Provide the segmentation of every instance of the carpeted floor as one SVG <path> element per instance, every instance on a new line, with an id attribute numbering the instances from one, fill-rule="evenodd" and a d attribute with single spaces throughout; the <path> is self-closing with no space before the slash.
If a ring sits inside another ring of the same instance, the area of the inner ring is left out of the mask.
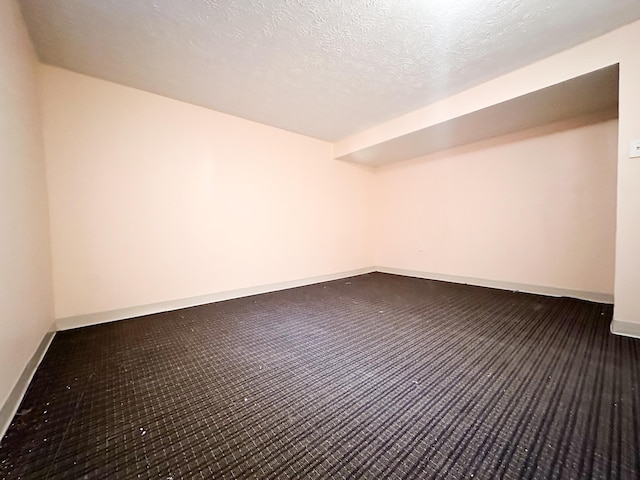
<path id="1" fill-rule="evenodd" d="M 552 298 L 375 273 L 347 279 L 58 333 L 37 373 L 19 411 L 0 446 L 0 479 L 150 478 L 171 479 L 252 478 L 477 478 L 640 479 L 640 341 L 609 334 L 612 306 L 564 298 Z"/>

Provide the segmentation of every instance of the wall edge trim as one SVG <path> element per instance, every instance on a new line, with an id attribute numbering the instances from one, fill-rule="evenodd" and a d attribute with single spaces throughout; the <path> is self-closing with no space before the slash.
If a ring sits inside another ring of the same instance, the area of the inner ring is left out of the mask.
<path id="1" fill-rule="evenodd" d="M 612 334 L 640 339 L 640 323 L 631 322 L 622 320 L 619 320 L 614 318 L 610 325 L 610 330 Z"/>
<path id="2" fill-rule="evenodd" d="M 58 331 L 62 331 L 77 328 L 164 312 L 227 300 L 303 286 L 355 276 L 375 272 L 372 266 L 352 270 L 317 276 L 250 287 L 219 292 L 186 298 L 160 302 L 156 303 L 113 310 L 66 317 L 56 319 L 56 327 Z"/>
<path id="3" fill-rule="evenodd" d="M 421 271 L 410 270 L 400 268 L 377 266 L 376 271 L 393 274 L 448 282 L 515 291 L 549 296 L 574 298 L 601 303 L 613 304 L 614 297 L 610 294 L 582 291 L 552 287 L 486 279 Z"/>
<path id="4" fill-rule="evenodd" d="M 0 442 L 6 433 L 26 393 L 36 371 L 42 361 L 52 342 L 56 332 L 52 330 L 46 333 L 32 356 L 25 366 L 21 374 L 4 403 L 0 408 Z"/>

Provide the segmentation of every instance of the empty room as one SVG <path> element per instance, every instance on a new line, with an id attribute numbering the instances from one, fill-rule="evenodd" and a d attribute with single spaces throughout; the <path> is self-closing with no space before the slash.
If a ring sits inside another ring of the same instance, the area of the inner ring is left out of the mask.
<path id="1" fill-rule="evenodd" d="M 298 0 L 0 0 L 0 479 L 191 478 L 624 479 L 640 478 L 640 112 L 640 1 L 546 0 L 360 0 L 353 2 Z"/>

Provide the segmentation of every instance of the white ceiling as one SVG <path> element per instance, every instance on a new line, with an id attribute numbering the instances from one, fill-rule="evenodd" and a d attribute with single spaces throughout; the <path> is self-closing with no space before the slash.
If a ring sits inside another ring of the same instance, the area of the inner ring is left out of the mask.
<path id="1" fill-rule="evenodd" d="M 339 159 L 372 165 L 380 165 L 396 161 L 409 159 L 491 138 L 529 130 L 529 134 L 536 127 L 550 127 L 555 129 L 580 126 L 612 119 L 618 117 L 619 83 L 619 66 L 615 64 L 499 103 L 397 136 L 338 156 Z"/>
<path id="2" fill-rule="evenodd" d="M 20 0 L 22 11 L 39 56 L 46 63 L 325 140 L 337 140 L 456 93 L 580 43 L 640 18 L 640 0 L 172 0 Z"/>

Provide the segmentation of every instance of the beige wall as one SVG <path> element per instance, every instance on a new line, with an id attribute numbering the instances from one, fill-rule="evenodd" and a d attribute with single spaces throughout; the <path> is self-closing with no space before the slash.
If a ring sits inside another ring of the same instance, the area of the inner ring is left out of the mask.
<path id="1" fill-rule="evenodd" d="M 631 323 L 635 336 L 640 336 L 640 282 L 640 158 L 629 158 L 630 140 L 640 138 L 640 57 L 637 47 L 640 43 L 640 22 L 637 22 L 623 30 L 624 35 L 620 40 L 621 47 L 620 70 L 620 116 L 618 164 L 618 200 L 617 223 L 616 264 L 614 319 L 619 322 Z"/>
<path id="2" fill-rule="evenodd" d="M 12 388 L 53 322 L 52 292 L 45 171 L 38 106 L 36 76 L 37 62 L 15 1 L 0 1 L 0 262 L 0 407 L 4 404 Z"/>
<path id="3" fill-rule="evenodd" d="M 617 121 L 610 121 L 567 129 L 566 123 L 523 132 L 380 168 L 377 177 L 378 206 L 376 263 L 383 267 L 607 294 L 613 295 L 615 242 Z"/>
<path id="4" fill-rule="evenodd" d="M 56 313 L 58 318 L 105 311 L 352 270 L 372 265 L 370 184 L 372 169 L 331 159 L 331 144 L 235 117 L 51 67 L 42 66 L 43 114 L 48 166 Z"/>
<path id="5" fill-rule="evenodd" d="M 57 318 L 71 317 L 328 274 L 376 265 L 387 267 L 607 294 L 613 294 L 615 228 L 617 121 L 607 121 L 571 129 L 567 123 L 519 133 L 375 170 L 331 159 L 330 144 L 194 106 L 44 65 L 42 71 L 45 140 L 47 149 Z"/>

